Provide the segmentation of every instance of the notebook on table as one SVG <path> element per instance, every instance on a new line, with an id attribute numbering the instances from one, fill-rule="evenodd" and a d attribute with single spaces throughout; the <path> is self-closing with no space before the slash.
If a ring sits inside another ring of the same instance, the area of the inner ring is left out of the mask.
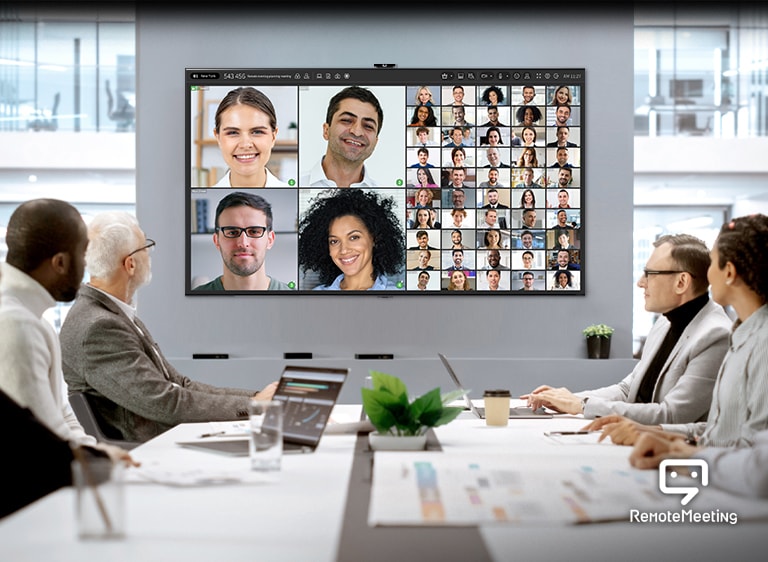
<path id="1" fill-rule="evenodd" d="M 543 407 L 535 410 L 529 407 L 510 407 L 509 419 L 542 418 L 552 418 L 553 414 L 549 413 Z M 438 354 L 441 361 L 448 372 L 452 380 L 458 389 L 466 389 L 467 387 L 462 384 L 452 366 L 446 357 L 442 354 Z M 474 415 L 481 419 L 485 419 L 485 407 L 476 407 L 466 393 L 464 397 L 467 407 Z"/>
<path id="2" fill-rule="evenodd" d="M 283 402 L 283 453 L 311 453 L 316 450 L 337 400 L 342 386 L 348 375 L 350 369 L 298 366 L 286 366 L 282 373 L 273 399 Z M 232 456 L 247 456 L 249 452 L 249 438 L 220 438 L 211 437 L 194 440 L 177 442 L 178 445 Z"/>

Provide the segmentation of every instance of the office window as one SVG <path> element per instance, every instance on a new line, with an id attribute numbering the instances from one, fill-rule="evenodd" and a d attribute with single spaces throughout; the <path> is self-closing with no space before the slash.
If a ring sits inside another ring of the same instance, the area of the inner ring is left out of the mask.
<path id="1" fill-rule="evenodd" d="M 635 45 L 635 136 L 711 136 L 722 138 L 765 136 L 768 132 L 768 98 L 765 93 L 768 76 L 768 7 L 759 4 L 735 2 L 726 9 L 706 11 L 699 7 L 671 7 L 669 11 L 638 8 L 636 12 Z"/>
<path id="2" fill-rule="evenodd" d="M 131 5 L 82 7 L 75 11 L 68 5 L 20 3 L 7 3 L 0 6 L 0 146 L 4 147 L 0 171 L 0 261 L 6 257 L 5 231 L 9 217 L 21 202 L 38 197 L 52 197 L 72 201 L 87 221 L 95 212 L 117 209 L 135 213 L 135 15 Z M 49 312 L 48 318 L 58 329 L 69 305 L 61 305 Z"/>

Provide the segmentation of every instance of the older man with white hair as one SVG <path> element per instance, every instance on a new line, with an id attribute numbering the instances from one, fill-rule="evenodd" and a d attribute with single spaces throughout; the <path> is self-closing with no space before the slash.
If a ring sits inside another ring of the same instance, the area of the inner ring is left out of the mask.
<path id="1" fill-rule="evenodd" d="M 177 371 L 163 355 L 147 328 L 138 317 L 133 304 L 136 291 L 151 280 L 150 252 L 156 244 L 145 236 L 136 219 L 126 212 L 104 212 L 95 216 L 88 228 L 89 244 L 85 259 L 91 281 L 81 287 L 76 300 L 61 329 L 61 335 L 64 376 L 71 391 L 86 393 L 97 415 L 115 438 L 144 442 L 179 423 L 230 420 L 247 417 L 250 397 L 271 398 L 277 383 L 272 383 L 259 393 L 247 390 L 216 387 L 191 380 Z"/>

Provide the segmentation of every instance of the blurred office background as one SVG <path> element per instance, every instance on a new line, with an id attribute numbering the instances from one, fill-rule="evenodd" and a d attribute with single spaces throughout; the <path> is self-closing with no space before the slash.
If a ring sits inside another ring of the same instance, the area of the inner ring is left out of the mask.
<path id="1" fill-rule="evenodd" d="M 768 213 L 768 79 L 768 7 L 756 2 L 733 1 L 727 4 L 635 3 L 634 155 L 634 278 L 639 277 L 656 238 L 665 233 L 688 232 L 712 243 L 721 224 L 730 217 L 757 212 Z M 87 218 L 103 209 L 135 210 L 135 117 L 137 105 L 135 82 L 135 8 L 132 2 L 62 4 L 21 2 L 0 4 L 0 260 L 5 258 L 4 232 L 9 216 L 20 202 L 37 197 L 57 197 L 74 203 Z M 642 292 L 635 290 L 633 337 L 638 350 L 654 319 L 644 311 Z M 593 173 L 611 174 L 611 164 L 590 153 Z M 610 135 L 610 123 L 600 123 L 600 108 L 590 108 L 590 118 L 603 134 Z M 67 307 L 59 306 L 50 319 L 58 326 Z M 150 100 L 174 108 L 179 106 L 171 100 Z M 611 259 L 607 256 L 591 256 L 587 259 Z"/>

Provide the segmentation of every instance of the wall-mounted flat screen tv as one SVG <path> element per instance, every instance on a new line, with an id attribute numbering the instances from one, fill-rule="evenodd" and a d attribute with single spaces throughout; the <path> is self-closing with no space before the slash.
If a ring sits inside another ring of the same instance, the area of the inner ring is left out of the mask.
<path id="1" fill-rule="evenodd" d="M 585 68 L 366 68 L 308 68 L 258 69 L 186 68 L 185 75 L 186 143 L 186 294 L 192 296 L 228 295 L 347 294 L 414 295 L 583 295 L 585 291 L 585 190 L 588 184 L 585 163 Z"/>

